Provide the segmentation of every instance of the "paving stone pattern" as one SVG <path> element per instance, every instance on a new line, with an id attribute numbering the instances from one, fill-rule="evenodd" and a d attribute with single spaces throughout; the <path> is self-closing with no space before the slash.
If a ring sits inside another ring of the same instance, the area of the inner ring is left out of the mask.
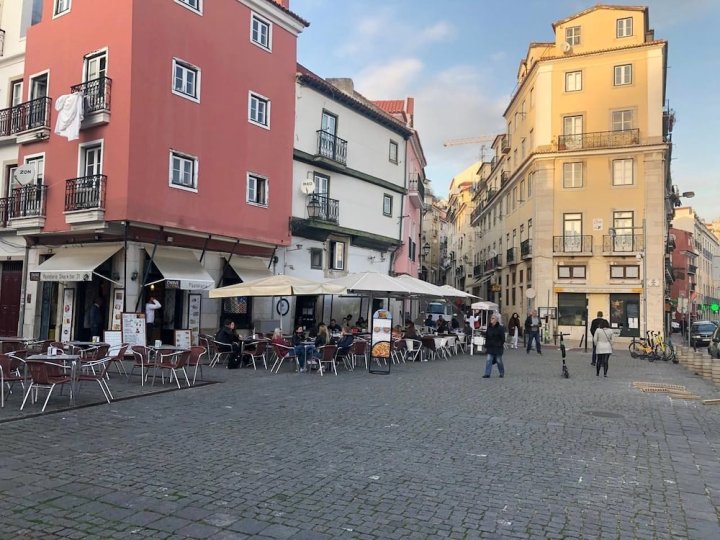
<path id="1" fill-rule="evenodd" d="M 326 538 L 552 538 L 720 539 L 718 512 L 720 501 L 720 407 L 641 392 L 631 387 L 633 380 L 681 384 L 705 398 L 719 398 L 719 389 L 677 365 L 633 359 L 622 353 L 611 357 L 609 378 L 596 377 L 587 354 L 575 350 L 567 355 L 571 379 L 561 379 L 559 352 L 546 348 L 543 356 L 512 350 L 505 353 L 506 378 L 482 379 L 484 358 L 465 356 L 393 367 L 390 376 L 341 371 L 339 377 L 292 373 L 289 367 L 278 375 L 249 370 L 207 369 L 206 377 L 220 383 L 89 407 L 0 422 L 0 538 L 229 538 L 321 539 Z M 17 408 L 17 395 L 6 407 Z"/>

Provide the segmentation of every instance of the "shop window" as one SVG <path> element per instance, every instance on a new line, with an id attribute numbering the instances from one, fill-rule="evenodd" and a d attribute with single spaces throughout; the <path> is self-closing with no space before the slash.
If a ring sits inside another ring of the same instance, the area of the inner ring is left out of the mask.
<path id="1" fill-rule="evenodd" d="M 558 293 L 558 324 L 568 326 L 583 326 L 585 322 L 586 300 L 586 295 L 583 293 Z"/>

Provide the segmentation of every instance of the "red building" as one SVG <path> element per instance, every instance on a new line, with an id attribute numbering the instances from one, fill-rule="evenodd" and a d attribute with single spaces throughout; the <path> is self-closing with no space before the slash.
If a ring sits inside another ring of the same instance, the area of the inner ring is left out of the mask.
<path id="1" fill-rule="evenodd" d="M 30 164 L 24 184 L 10 187 L 7 225 L 25 238 L 29 246 L 23 332 L 27 335 L 82 338 L 90 336 L 89 308 L 97 297 L 103 298 L 104 329 L 116 328 L 119 301 L 123 311 L 141 311 L 149 294 L 159 299 L 164 339 L 175 329 L 214 330 L 221 316 L 230 316 L 242 324 L 257 316 L 251 305 L 207 300 L 207 288 L 269 273 L 274 249 L 290 242 L 287 217 L 291 212 L 291 199 L 297 35 L 309 24 L 289 10 L 289 0 L 74 0 L 70 2 L 44 1 L 41 19 L 28 29 L 24 81 L 37 125 L 21 137 L 18 164 Z M 55 107 L 73 105 L 75 91 L 84 94 L 84 116 L 77 140 L 72 137 L 72 107 L 60 113 Z M 69 137 L 53 133 L 58 118 L 69 121 Z M 188 314 L 189 303 L 203 316 Z M 192 300 L 190 291 L 202 296 Z M 63 316 L 69 309 L 72 321 Z"/>
<path id="2" fill-rule="evenodd" d="M 697 298 L 696 286 L 697 280 L 697 256 L 693 234 L 685 230 L 670 228 L 669 232 L 671 240 L 674 244 L 672 255 L 672 262 L 673 282 L 671 288 L 671 301 L 674 306 L 674 321 L 687 320 L 688 310 L 692 319 L 696 319 L 697 307 L 695 302 Z"/>

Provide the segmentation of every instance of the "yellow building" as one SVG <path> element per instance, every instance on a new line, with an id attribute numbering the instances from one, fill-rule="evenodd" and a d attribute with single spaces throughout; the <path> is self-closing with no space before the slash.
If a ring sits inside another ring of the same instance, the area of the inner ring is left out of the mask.
<path id="1" fill-rule="evenodd" d="M 523 315 L 532 307 L 558 315 L 551 325 L 578 338 L 585 333 L 585 321 L 600 311 L 626 336 L 638 335 L 646 330 L 662 330 L 664 324 L 667 222 L 673 208 L 668 196 L 672 188 L 669 174 L 671 114 L 665 107 L 667 41 L 655 40 L 649 25 L 647 8 L 599 5 L 554 23 L 554 41 L 531 44 L 518 69 L 516 90 L 504 114 L 508 131 L 494 141 L 495 156 L 486 179 L 481 182 L 472 222 L 477 232 L 476 256 L 482 263 L 482 273 L 475 276 L 479 294 L 500 304 L 505 315 L 516 311 Z"/>

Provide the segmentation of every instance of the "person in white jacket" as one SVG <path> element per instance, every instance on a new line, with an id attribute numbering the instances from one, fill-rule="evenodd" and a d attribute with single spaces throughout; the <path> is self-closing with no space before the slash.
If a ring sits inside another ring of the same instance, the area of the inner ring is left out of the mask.
<path id="1" fill-rule="evenodd" d="M 613 333 L 609 326 L 608 321 L 603 319 L 599 324 L 593 336 L 593 342 L 597 353 L 596 368 L 596 376 L 599 376 L 601 367 L 603 367 L 604 377 L 607 377 L 609 357 L 613 352 L 612 343 Z"/>

